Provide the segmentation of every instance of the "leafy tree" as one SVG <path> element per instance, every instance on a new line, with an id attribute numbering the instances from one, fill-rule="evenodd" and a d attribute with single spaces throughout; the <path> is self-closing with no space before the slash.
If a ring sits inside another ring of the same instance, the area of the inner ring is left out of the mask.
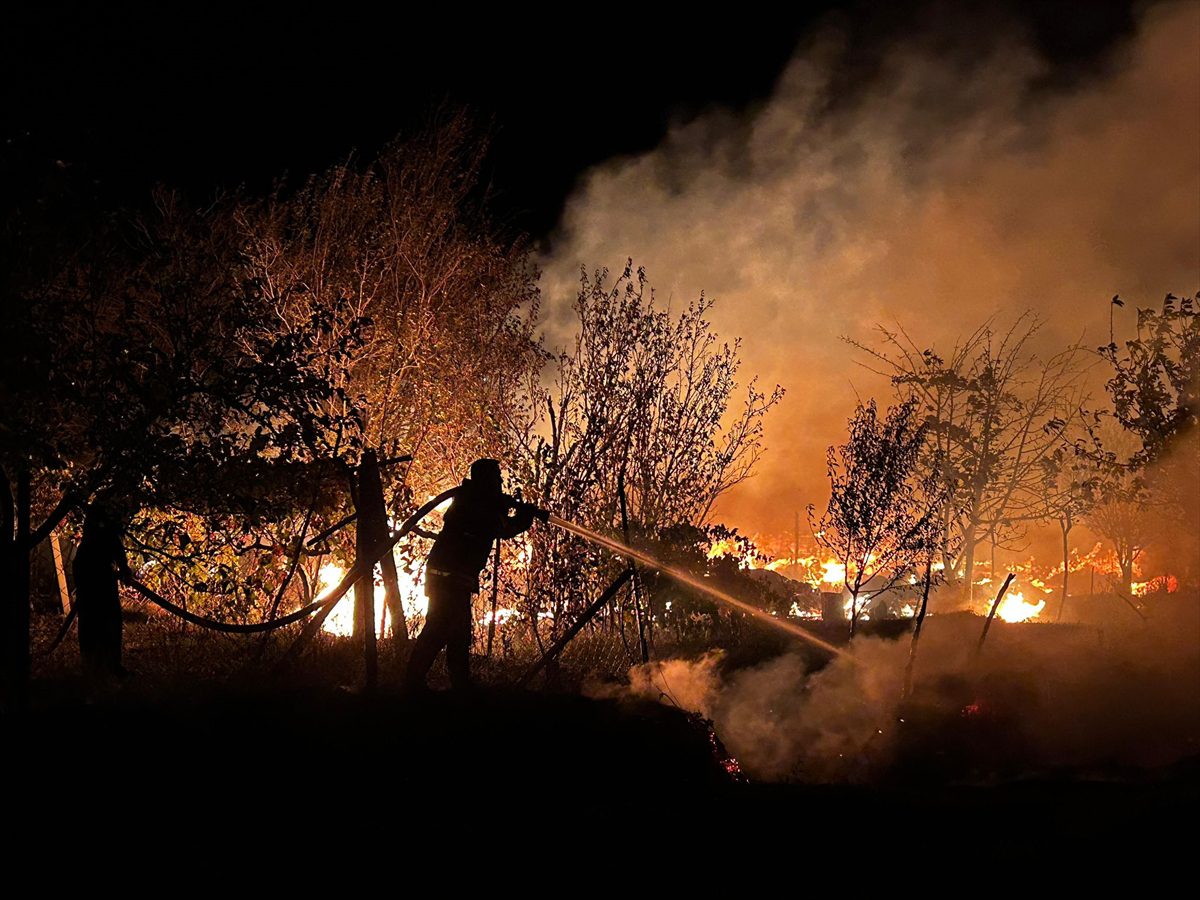
<path id="1" fill-rule="evenodd" d="M 506 436 L 514 420 L 529 417 L 524 386 L 543 359 L 533 333 L 538 311 L 536 276 L 524 238 L 496 225 L 487 215 L 480 174 L 488 143 L 464 112 L 444 111 L 420 134 L 393 142 L 366 165 L 352 160 L 313 177 L 296 189 L 280 188 L 264 202 L 246 205 L 239 217 L 249 270 L 279 311 L 281 330 L 302 329 L 312 315 L 346 306 L 373 324 L 338 384 L 361 412 L 361 435 L 342 433 L 335 453 L 353 467 L 367 448 L 383 458 L 405 452 L 415 457 L 411 465 L 384 471 L 386 492 L 401 507 L 411 507 L 459 480 L 472 459 L 507 456 Z M 348 554 L 349 531 L 332 539 L 332 548 Z M 394 624 L 404 621 L 398 598 L 388 594 Z"/>
<path id="2" fill-rule="evenodd" d="M 1099 349 L 1099 354 L 1111 364 L 1113 372 L 1106 385 L 1116 420 L 1141 440 L 1141 446 L 1133 460 L 1143 465 L 1160 459 L 1174 443 L 1194 431 L 1200 421 L 1200 315 L 1197 307 L 1200 297 L 1182 299 L 1168 293 L 1160 309 L 1142 308 L 1137 309 L 1136 336 L 1119 348 L 1115 340 Z M 1113 297 L 1113 305 L 1124 305 L 1119 297 Z"/>
<path id="3" fill-rule="evenodd" d="M 120 213 L 87 235 L 87 243 L 21 287 L 21 318 L 4 322 L 3 343 L 36 347 L 37 369 L 6 368 L 2 395 L 10 399 L 3 443 L 10 453 L 26 452 L 34 489 L 53 505 L 33 539 L 47 535 L 67 514 L 101 504 L 142 553 L 193 590 L 198 580 L 179 570 L 195 563 L 211 540 L 243 551 L 255 543 L 254 525 L 278 520 L 330 474 L 323 449 L 335 435 L 359 429 L 358 405 L 335 382 L 361 342 L 367 322 L 345 306 L 318 310 L 285 334 L 278 331 L 277 309 L 258 281 L 246 273 L 232 200 L 197 212 L 173 194 L 159 191 L 147 213 Z M 227 591 L 231 583 L 212 584 L 233 571 L 208 571 L 208 590 Z M 188 516 L 207 522 L 199 535 L 179 523 Z"/>
<path id="4" fill-rule="evenodd" d="M 1105 388 L 1112 403 L 1112 418 L 1123 430 L 1114 434 L 1103 431 L 1104 415 L 1095 415 L 1088 423 L 1087 439 L 1077 442 L 1077 448 L 1102 470 L 1096 505 L 1089 511 L 1089 524 L 1112 544 L 1120 571 L 1121 590 L 1129 596 L 1136 563 L 1152 544 L 1173 549 L 1170 565 L 1187 579 L 1197 578 L 1196 560 L 1200 552 L 1195 529 L 1177 527 L 1193 516 L 1200 499 L 1200 333 L 1197 298 L 1180 298 L 1168 293 L 1159 309 L 1138 308 L 1135 335 L 1120 347 L 1114 339 L 1097 351 L 1112 368 Z M 1125 303 L 1115 296 L 1110 308 L 1114 311 Z"/>

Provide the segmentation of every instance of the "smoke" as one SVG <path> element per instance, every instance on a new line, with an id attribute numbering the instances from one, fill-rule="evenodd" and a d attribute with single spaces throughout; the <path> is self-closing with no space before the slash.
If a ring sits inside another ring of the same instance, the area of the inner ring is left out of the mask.
<path id="1" fill-rule="evenodd" d="M 1176 603 L 1147 625 L 1121 629 L 995 624 L 980 657 L 974 655 L 982 620 L 960 615 L 930 617 L 921 643 L 911 699 L 902 700 L 909 641 L 867 637 L 854 642 L 854 660 L 836 659 L 814 673 L 806 657 L 794 652 L 750 668 L 720 674 L 720 656 L 712 653 L 693 663 L 676 659 L 633 668 L 628 689 L 636 695 L 669 701 L 713 719 L 719 736 L 753 779 L 858 782 L 924 777 L 981 779 L 1066 771 L 1095 774 L 1166 765 L 1195 754 L 1200 740 L 1200 649 L 1194 637 L 1200 627 L 1195 596 Z"/>
<path id="2" fill-rule="evenodd" d="M 723 335 L 744 335 L 746 370 L 790 390 L 766 432 L 770 451 L 755 478 L 723 501 L 721 516 L 761 528 L 786 528 L 797 505 L 824 495 L 823 449 L 840 438 L 857 393 L 884 396 L 888 387 L 856 365 L 857 354 L 838 338 L 868 339 L 874 324 L 902 322 L 922 344 L 949 341 L 995 314 L 1010 319 L 1028 307 L 1047 318 L 1047 342 L 1108 343 L 1108 298 L 1119 292 L 1134 303 L 1156 304 L 1167 291 L 1191 294 L 1200 268 L 1200 5 L 1174 4 L 1147 8 L 1134 35 L 1084 81 L 1047 87 L 1048 66 L 1015 31 L 993 28 L 967 41 L 961 21 L 887 47 L 853 88 L 846 87 L 847 56 L 857 52 L 833 24 L 797 52 L 768 100 L 744 115 L 716 109 L 674 126 L 653 152 L 609 162 L 587 173 L 571 198 L 544 264 L 549 297 L 570 298 L 579 265 L 621 267 L 628 256 L 646 268 L 662 299 L 691 297 L 703 289 L 719 300 L 714 322 Z"/>

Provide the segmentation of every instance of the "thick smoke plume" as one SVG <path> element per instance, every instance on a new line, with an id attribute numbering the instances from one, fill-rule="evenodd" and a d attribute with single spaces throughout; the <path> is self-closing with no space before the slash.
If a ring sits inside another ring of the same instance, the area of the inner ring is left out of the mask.
<path id="1" fill-rule="evenodd" d="M 982 619 L 961 615 L 930 617 L 920 646 L 911 698 L 902 696 L 909 640 L 860 639 L 853 642 L 854 659 L 838 659 L 815 672 L 801 652 L 790 653 L 748 669 L 723 672 L 721 655 L 712 653 L 696 661 L 670 660 L 637 667 L 630 673 L 630 692 L 697 711 L 714 720 L 718 734 L 753 779 L 827 782 L 893 780 L 933 775 L 940 779 L 987 779 L 1067 772 L 1093 776 L 1168 765 L 1195 755 L 1200 746 L 1200 642 L 1195 596 L 1179 600 L 1148 623 L 1112 628 L 1033 625 L 994 627 L 980 656 L 974 656 Z"/>
<path id="2" fill-rule="evenodd" d="M 767 429 L 768 454 L 757 477 L 728 498 L 719 515 L 757 529 L 788 527 L 795 507 L 823 495 L 823 448 L 839 439 L 857 393 L 885 396 L 889 389 L 855 364 L 856 355 L 839 337 L 868 338 L 873 324 L 902 322 L 920 342 L 947 342 L 997 313 L 1003 323 L 1028 307 L 1048 320 L 1047 342 L 1108 343 L 1108 298 L 1118 292 L 1134 304 L 1156 304 L 1167 291 L 1191 295 L 1200 271 L 1200 4 L 1148 7 L 1135 34 L 1089 75 L 1067 86 L 1046 87 L 1047 64 L 1015 33 L 988 27 L 964 44 L 965 27 L 947 44 L 944 25 L 885 50 L 872 79 L 850 91 L 838 77 L 850 52 L 834 25 L 797 52 L 768 101 L 743 115 L 716 110 L 674 126 L 659 147 L 645 155 L 613 161 L 588 173 L 571 199 L 545 264 L 550 297 L 569 298 L 579 265 L 620 267 L 628 256 L 647 268 L 661 299 L 690 297 L 703 289 L 719 300 L 715 324 L 727 335 L 745 335 L 746 369 L 790 389 L 783 406 Z M 1131 330 L 1133 310 L 1126 308 L 1124 325 Z"/>

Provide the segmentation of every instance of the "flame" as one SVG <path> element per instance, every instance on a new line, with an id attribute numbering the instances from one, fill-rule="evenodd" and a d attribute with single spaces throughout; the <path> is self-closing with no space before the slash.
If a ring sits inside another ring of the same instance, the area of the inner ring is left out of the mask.
<path id="1" fill-rule="evenodd" d="M 870 616 L 867 611 L 867 608 L 871 594 L 863 592 L 859 594 L 857 602 L 858 614 L 857 618 L 859 622 L 863 622 L 870 621 Z M 852 607 L 854 604 L 853 597 L 847 596 L 843 605 L 843 610 L 847 619 L 849 619 L 852 613 Z"/>
<path id="2" fill-rule="evenodd" d="M 427 599 L 424 594 L 422 574 L 412 575 L 399 568 L 397 572 L 402 602 L 407 617 L 423 617 L 427 611 Z M 352 596 L 339 601 L 322 624 L 322 631 L 339 636 L 349 636 L 353 634 L 354 620 Z M 326 562 L 321 566 L 318 576 L 318 600 L 327 595 L 345 576 L 347 570 L 333 562 Z M 373 592 L 376 615 L 383 615 L 383 634 L 390 633 L 392 626 L 390 613 L 386 607 L 386 592 L 382 580 L 380 567 L 376 566 L 374 571 Z"/>
<path id="3" fill-rule="evenodd" d="M 711 560 L 736 554 L 738 550 L 736 542 L 731 539 L 723 539 L 714 542 L 711 544 L 707 553 L 707 559 Z"/>
<path id="4" fill-rule="evenodd" d="M 509 607 L 498 607 L 494 617 L 497 625 L 503 625 L 520 615 L 519 610 Z M 493 614 L 489 608 L 478 620 L 478 624 L 483 625 L 489 625 L 493 618 Z"/>
<path id="5" fill-rule="evenodd" d="M 1010 591 L 1005 596 L 996 611 L 996 616 L 1006 622 L 1023 622 L 1036 617 L 1047 607 L 1045 598 L 1040 598 L 1035 602 L 1026 601 L 1023 593 Z"/>
<path id="6" fill-rule="evenodd" d="M 820 611 L 801 608 L 798 603 L 793 602 L 789 611 L 789 617 L 811 620 L 820 620 L 822 617 Z"/>
<path id="7" fill-rule="evenodd" d="M 821 583 L 832 585 L 843 584 L 846 579 L 847 571 L 845 565 L 833 559 L 827 559 L 821 565 Z"/>
<path id="8" fill-rule="evenodd" d="M 1149 594 L 1161 592 L 1174 593 L 1178 591 L 1179 587 L 1178 579 L 1172 575 L 1162 575 L 1145 582 L 1135 582 L 1131 585 L 1134 596 L 1143 597 Z"/>

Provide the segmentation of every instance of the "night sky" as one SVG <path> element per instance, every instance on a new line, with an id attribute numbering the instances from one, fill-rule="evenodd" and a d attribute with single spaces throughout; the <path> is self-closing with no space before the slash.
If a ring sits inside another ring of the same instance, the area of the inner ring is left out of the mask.
<path id="1" fill-rule="evenodd" d="M 499 216 L 537 237 L 551 232 L 580 172 L 611 157 L 648 151 L 670 126 L 718 105 L 741 111 L 764 100 L 798 44 L 817 28 L 834 24 L 849 42 L 837 74 L 845 97 L 871 76 L 881 47 L 901 41 L 917 20 L 941 29 L 946 53 L 969 53 L 979 37 L 998 27 L 1022 32 L 1053 64 L 1047 83 L 1085 77 L 1134 27 L 1129 2 L 1089 2 L 1085 19 L 1076 3 L 938 4 L 793 3 L 788 13 L 690 16 L 649 15 L 606 5 L 595 13 L 573 8 L 557 19 L 549 12 L 507 10 L 416 15 L 402 7 L 387 14 L 345 3 L 307 10 L 292 6 L 269 10 L 191 4 L 185 11 L 123 9 L 114 3 L 85 10 L 41 5 L 7 11 L 0 46 L 4 137 L 24 140 L 44 156 L 85 167 L 121 202 L 136 202 L 156 180 L 181 188 L 198 199 L 238 184 L 260 191 L 279 175 L 298 177 L 338 161 L 354 150 L 368 156 L 393 135 L 414 127 L 441 103 L 466 104 L 495 130 L 489 173 Z"/>
<path id="2" fill-rule="evenodd" d="M 418 130 L 442 106 L 466 106 L 493 135 L 484 174 L 492 215 L 513 232 L 532 235 L 544 300 L 539 324 L 552 344 L 565 338 L 579 266 L 619 268 L 632 257 L 664 299 L 715 296 L 714 328 L 724 338 L 742 337 L 743 376 L 789 391 L 765 429 L 766 454 L 754 478 L 722 498 L 719 515 L 761 531 L 792 528 L 794 510 L 824 497 L 824 449 L 840 438 L 856 397 L 887 394 L 846 350 L 844 338 L 867 342 L 880 322 L 906 322 L 937 347 L 989 317 L 1032 311 L 1046 321 L 1045 346 L 1106 336 L 1109 298 L 1117 292 L 1139 305 L 1194 291 L 1200 242 L 1199 6 L 1177 2 L 896 2 L 801 2 L 767 15 L 740 6 L 719 17 L 601 9 L 413 12 L 348 4 L 268 9 L 202 6 L 165 10 L 32 8 L 10 13 L 0 36 L 0 129 L 8 143 L 4 169 L 18 180 L 23 166 L 46 169 L 56 160 L 91 179 L 108 205 L 139 206 L 163 182 L 201 206 L 223 189 L 264 193 L 280 177 L 292 185 L 353 155 L 367 161 L 392 137 Z"/>

